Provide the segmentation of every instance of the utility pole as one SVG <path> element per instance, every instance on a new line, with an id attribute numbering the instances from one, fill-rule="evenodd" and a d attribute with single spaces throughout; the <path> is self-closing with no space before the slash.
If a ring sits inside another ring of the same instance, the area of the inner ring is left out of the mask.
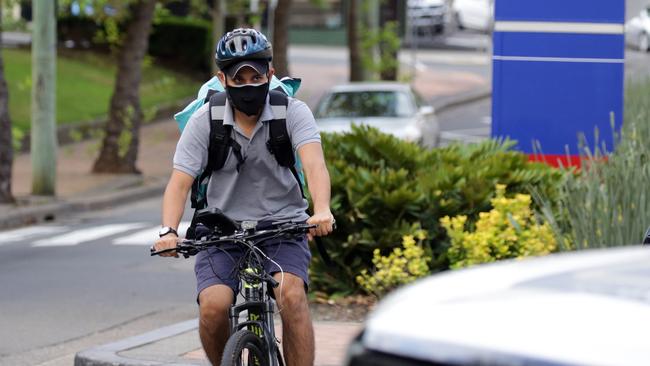
<path id="1" fill-rule="evenodd" d="M 31 125 L 32 192 L 35 195 L 55 196 L 57 147 L 56 128 L 56 28 L 55 1 L 32 0 L 33 18 L 32 45 L 32 82 L 31 105 L 32 118 Z"/>

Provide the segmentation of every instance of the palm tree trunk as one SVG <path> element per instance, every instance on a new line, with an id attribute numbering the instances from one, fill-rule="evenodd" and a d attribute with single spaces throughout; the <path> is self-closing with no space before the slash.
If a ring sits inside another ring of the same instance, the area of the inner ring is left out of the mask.
<path id="1" fill-rule="evenodd" d="M 12 176 L 13 150 L 12 141 L 12 131 L 11 122 L 9 114 L 8 101 L 9 95 L 6 81 L 4 75 L 4 69 L 2 53 L 0 52 L 0 203 L 10 203 L 14 202 L 11 186 Z M 2 8 L 0 5 L 0 22 L 2 21 Z M 2 49 L 2 40 L 0 36 L 0 50 Z M 0 23 L 0 35 L 2 32 L 2 28 Z"/>
<path id="2" fill-rule="evenodd" d="M 111 100 L 109 117 L 100 154 L 93 167 L 93 173 L 139 173 L 136 164 L 139 141 L 139 132 L 143 117 L 143 113 L 140 105 L 139 88 L 141 77 L 141 65 L 148 48 L 148 40 L 155 8 L 156 0 L 140 0 L 133 5 L 132 11 L 133 15 L 128 24 L 125 38 L 118 57 L 118 68 L 115 87 Z"/>

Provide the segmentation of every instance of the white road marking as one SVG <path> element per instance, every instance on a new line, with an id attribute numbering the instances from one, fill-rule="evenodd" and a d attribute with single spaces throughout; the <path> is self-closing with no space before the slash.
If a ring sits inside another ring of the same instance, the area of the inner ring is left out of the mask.
<path id="1" fill-rule="evenodd" d="M 154 241 L 158 238 L 158 232 L 160 229 L 160 225 L 156 226 L 145 229 L 124 237 L 118 238 L 112 241 L 112 244 L 117 245 L 137 245 L 148 246 L 152 245 Z M 185 221 L 180 223 L 178 231 L 180 237 L 184 237 L 188 227 L 189 227 L 190 223 Z"/>
<path id="2" fill-rule="evenodd" d="M 142 223 L 130 223 L 128 224 L 112 224 L 77 230 L 61 235 L 45 239 L 39 240 L 33 243 L 34 247 L 67 246 L 71 246 L 109 236 L 130 230 L 137 229 L 146 225 Z"/>
<path id="3" fill-rule="evenodd" d="M 0 246 L 9 242 L 22 241 L 37 236 L 41 236 L 55 234 L 62 232 L 68 229 L 67 227 L 63 226 L 32 226 L 34 227 L 29 227 L 11 230 L 0 233 Z"/>

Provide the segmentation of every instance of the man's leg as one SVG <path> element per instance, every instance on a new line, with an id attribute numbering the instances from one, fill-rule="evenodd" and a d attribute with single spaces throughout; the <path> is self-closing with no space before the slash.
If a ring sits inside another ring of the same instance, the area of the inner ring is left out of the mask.
<path id="1" fill-rule="evenodd" d="M 231 288 L 225 285 L 216 285 L 205 288 L 199 295 L 200 316 L 199 331 L 201 341 L 206 354 L 212 365 L 219 365 L 221 362 L 222 354 L 229 335 L 229 309 L 233 301 L 233 292 Z"/>
<path id="2" fill-rule="evenodd" d="M 283 282 L 281 287 L 274 289 L 277 304 L 281 314 L 283 330 L 283 349 L 287 366 L 312 366 L 314 363 L 314 336 L 307 298 L 304 288 L 303 280 L 299 277 L 289 273 L 285 273 Z M 277 273 L 273 276 L 279 283 L 281 279 L 281 274 Z"/>

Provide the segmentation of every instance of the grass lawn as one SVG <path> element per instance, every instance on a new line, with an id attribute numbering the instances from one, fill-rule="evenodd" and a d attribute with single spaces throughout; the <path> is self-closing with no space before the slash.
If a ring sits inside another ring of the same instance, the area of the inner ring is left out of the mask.
<path id="1" fill-rule="evenodd" d="M 78 51 L 71 53 L 59 54 L 57 58 L 57 121 L 59 125 L 91 120 L 107 116 L 116 73 L 116 63 L 104 55 Z M 11 49 L 2 49 L 6 76 L 9 88 L 10 112 L 13 126 L 23 131 L 29 130 L 30 123 L 31 83 L 31 56 L 29 50 Z M 140 91 L 142 108 L 146 111 L 167 103 L 173 102 L 186 97 L 195 96 L 202 82 L 157 66 L 146 66 L 144 70 Z"/>

